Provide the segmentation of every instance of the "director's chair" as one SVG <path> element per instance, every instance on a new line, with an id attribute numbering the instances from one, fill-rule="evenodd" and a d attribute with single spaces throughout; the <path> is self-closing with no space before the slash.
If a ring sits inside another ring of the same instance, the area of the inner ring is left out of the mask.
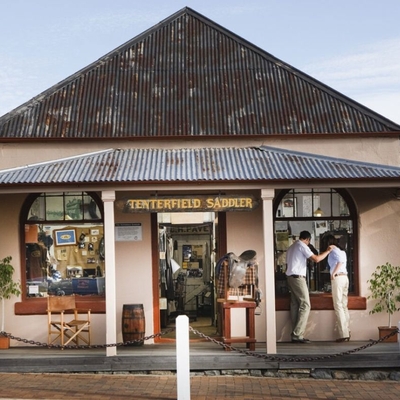
<path id="1" fill-rule="evenodd" d="M 47 309 L 48 319 L 48 344 L 52 344 L 58 339 L 60 339 L 61 346 L 65 346 L 72 342 L 78 346 L 80 340 L 90 346 L 91 336 L 91 320 L 90 322 L 91 313 L 91 309 L 77 309 L 76 306 L 75 295 L 71 296 L 49 296 L 48 299 Z M 68 317 L 70 316 L 74 317 L 71 319 Z"/>

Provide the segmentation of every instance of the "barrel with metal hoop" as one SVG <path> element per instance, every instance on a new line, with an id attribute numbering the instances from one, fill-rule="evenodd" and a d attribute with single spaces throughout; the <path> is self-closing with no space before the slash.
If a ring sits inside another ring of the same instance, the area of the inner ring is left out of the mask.
<path id="1" fill-rule="evenodd" d="M 144 341 L 145 331 L 145 316 L 143 306 L 143 304 L 124 304 L 123 307 L 122 323 L 122 327 L 123 339 L 124 343 L 132 341 L 136 341 L 129 345 L 135 346 L 139 346 L 143 345 Z"/>

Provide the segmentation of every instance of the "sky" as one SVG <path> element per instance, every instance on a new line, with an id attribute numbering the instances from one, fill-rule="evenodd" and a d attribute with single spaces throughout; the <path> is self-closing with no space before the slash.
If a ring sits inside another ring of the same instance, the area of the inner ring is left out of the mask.
<path id="1" fill-rule="evenodd" d="M 210 0 L 147 0 L 0 0 L 0 117 L 61 81 L 185 7 L 189 7 L 265 51 L 396 123 L 400 124 L 400 27 L 398 20 L 400 13 L 400 0 Z"/>

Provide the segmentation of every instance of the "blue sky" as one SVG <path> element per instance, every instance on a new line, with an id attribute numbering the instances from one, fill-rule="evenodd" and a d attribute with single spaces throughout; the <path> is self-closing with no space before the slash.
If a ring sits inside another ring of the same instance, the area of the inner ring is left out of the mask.
<path id="1" fill-rule="evenodd" d="M 168 2 L 156 0 L 112 0 L 0 0 L 0 116 L 8 112 L 116 48 L 186 6 L 191 8 L 296 68 L 306 73 L 395 122 L 400 123 L 400 27 L 398 21 L 400 13 L 400 0 L 213 0 L 172 0 Z"/>

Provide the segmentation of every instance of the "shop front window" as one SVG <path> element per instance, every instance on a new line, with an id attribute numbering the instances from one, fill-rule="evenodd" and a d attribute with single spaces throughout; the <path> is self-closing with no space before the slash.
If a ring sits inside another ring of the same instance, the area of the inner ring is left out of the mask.
<path id="1" fill-rule="evenodd" d="M 355 257 L 356 253 L 355 246 L 354 227 L 357 226 L 355 207 L 353 202 L 346 192 L 332 189 L 294 189 L 281 192 L 277 198 L 275 206 L 275 278 L 276 292 L 278 296 L 287 294 L 288 290 L 285 273 L 287 268 L 286 259 L 286 253 L 288 248 L 295 240 L 299 239 L 300 232 L 305 230 L 310 232 L 312 236 L 310 249 L 316 254 L 326 251 L 327 246 L 325 238 L 328 234 L 332 234 L 338 239 L 339 245 L 347 252 L 347 268 L 349 276 L 349 294 L 357 294 L 357 279 Z M 326 259 L 319 263 L 309 262 L 307 270 L 307 283 L 311 294 L 325 294 L 331 292 L 329 268 Z"/>
<path id="2" fill-rule="evenodd" d="M 30 196 L 27 200 L 25 209 L 24 228 L 25 263 L 22 280 L 24 284 L 26 298 L 45 297 L 49 295 L 97 295 L 104 298 L 105 286 L 105 278 L 103 224 L 101 203 L 96 195 L 83 192 L 62 192 L 58 193 L 45 193 Z"/>

